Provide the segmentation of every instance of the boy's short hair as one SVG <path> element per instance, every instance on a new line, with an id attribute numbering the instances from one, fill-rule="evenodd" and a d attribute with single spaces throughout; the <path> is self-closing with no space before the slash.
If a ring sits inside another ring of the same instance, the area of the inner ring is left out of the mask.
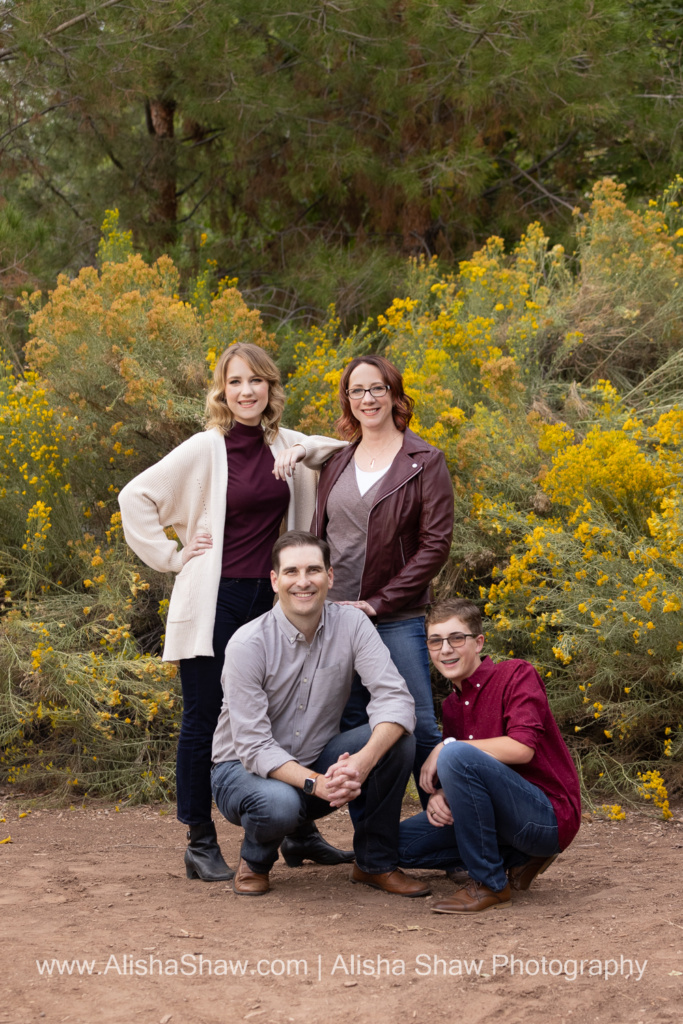
<path id="1" fill-rule="evenodd" d="M 272 550 L 272 560 L 273 570 L 278 574 L 280 569 L 280 554 L 283 549 L 290 547 L 316 546 L 320 550 L 326 570 L 330 568 L 330 549 L 327 542 L 306 531 L 298 530 L 291 530 L 282 534 L 275 543 Z"/>
<path id="2" fill-rule="evenodd" d="M 482 634 L 482 616 L 479 607 L 473 602 L 463 598 L 447 599 L 432 606 L 426 616 L 425 625 L 427 629 L 432 625 L 443 622 L 453 617 L 459 617 L 474 635 L 478 636 Z"/>

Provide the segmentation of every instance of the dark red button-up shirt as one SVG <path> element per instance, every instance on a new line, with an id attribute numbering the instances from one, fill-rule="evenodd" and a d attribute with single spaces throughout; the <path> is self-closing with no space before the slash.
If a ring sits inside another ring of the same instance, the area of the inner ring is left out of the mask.
<path id="1" fill-rule="evenodd" d="M 565 849 L 579 830 L 581 809 L 579 780 L 574 763 L 549 707 L 544 684 L 535 669 L 526 661 L 514 659 L 495 664 L 487 655 L 470 678 L 463 681 L 461 691 L 455 690 L 442 704 L 444 738 L 452 736 L 459 740 L 478 739 L 508 736 L 534 749 L 534 756 L 529 763 L 508 766 L 543 791 L 548 797 L 556 814 L 560 849 Z"/>

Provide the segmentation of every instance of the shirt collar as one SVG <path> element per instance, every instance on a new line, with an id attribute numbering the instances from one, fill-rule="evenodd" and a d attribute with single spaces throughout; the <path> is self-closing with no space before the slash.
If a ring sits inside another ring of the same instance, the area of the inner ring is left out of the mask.
<path id="1" fill-rule="evenodd" d="M 282 610 L 279 602 L 273 607 L 273 614 L 283 636 L 291 647 L 295 642 L 307 642 L 304 634 L 300 631 L 291 623 Z M 324 602 L 320 619 L 314 639 L 316 638 L 323 628 L 325 623 L 327 602 Z"/>
<path id="2" fill-rule="evenodd" d="M 474 687 L 483 688 L 492 676 L 496 667 L 488 655 L 484 655 L 479 666 L 475 670 L 472 675 L 462 682 Z"/>

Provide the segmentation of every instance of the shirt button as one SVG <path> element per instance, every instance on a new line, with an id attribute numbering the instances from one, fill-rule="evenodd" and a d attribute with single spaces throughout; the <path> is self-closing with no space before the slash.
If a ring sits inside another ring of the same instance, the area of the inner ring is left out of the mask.
<path id="1" fill-rule="evenodd" d="M 305 683 L 307 683 L 308 679 L 306 678 L 304 678 L 303 681 Z"/>
<path id="2" fill-rule="evenodd" d="M 295 735 L 298 736 L 300 735 L 300 732 L 298 731 L 296 731 Z"/>
<path id="3" fill-rule="evenodd" d="M 303 710 L 304 707 L 303 704 L 300 704 L 299 707 L 300 710 Z"/>
<path id="4" fill-rule="evenodd" d="M 471 740 L 474 738 L 473 735 L 470 734 L 468 738 Z"/>
<path id="5" fill-rule="evenodd" d="M 417 464 L 415 463 L 413 463 L 412 466 L 412 468 L 418 468 Z"/>
<path id="6" fill-rule="evenodd" d="M 465 703 L 465 705 L 469 705 L 469 701 L 467 700 L 463 703 Z"/>
<path id="7" fill-rule="evenodd" d="M 479 689 L 480 685 L 479 683 L 478 683 L 476 685 Z"/>

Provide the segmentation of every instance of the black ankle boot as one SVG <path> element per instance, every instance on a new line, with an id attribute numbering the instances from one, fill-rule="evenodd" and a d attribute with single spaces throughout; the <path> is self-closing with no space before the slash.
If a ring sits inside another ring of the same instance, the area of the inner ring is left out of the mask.
<path id="1" fill-rule="evenodd" d="M 187 836 L 189 843 L 184 856 L 187 879 L 200 879 L 204 881 L 227 881 L 233 878 L 234 872 L 226 863 L 222 855 L 217 840 L 215 823 L 211 821 L 203 824 L 189 826 Z"/>
<path id="2" fill-rule="evenodd" d="M 329 844 L 322 836 L 313 822 L 306 822 L 283 840 L 280 847 L 284 860 L 289 867 L 300 867 L 305 859 L 327 866 L 347 863 L 351 863 L 354 859 L 354 852 L 350 850 L 340 850 Z"/>

